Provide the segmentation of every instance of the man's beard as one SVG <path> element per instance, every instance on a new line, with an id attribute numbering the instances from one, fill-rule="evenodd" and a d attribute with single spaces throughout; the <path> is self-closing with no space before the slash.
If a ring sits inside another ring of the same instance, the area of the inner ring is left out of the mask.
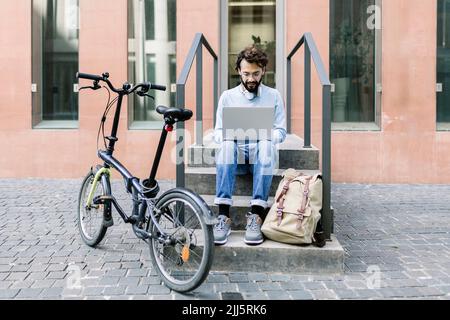
<path id="1" fill-rule="evenodd" d="M 241 82 L 247 91 L 253 93 L 257 93 L 260 85 L 261 85 L 262 81 L 262 78 L 259 82 L 255 81 L 246 81 L 246 82 L 241 78 Z M 254 84 L 250 86 L 249 85 L 249 84 Z"/>

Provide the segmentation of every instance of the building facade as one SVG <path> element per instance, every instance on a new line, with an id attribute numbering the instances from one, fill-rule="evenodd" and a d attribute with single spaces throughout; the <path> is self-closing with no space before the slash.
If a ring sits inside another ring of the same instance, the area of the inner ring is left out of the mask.
<path id="1" fill-rule="evenodd" d="M 266 50 L 271 60 L 263 82 L 279 89 L 286 99 L 286 57 L 305 32 L 312 33 L 333 84 L 332 105 L 332 181 L 337 182 L 380 183 L 450 183 L 450 0 L 138 0 L 3 0 L 0 15 L 0 79 L 0 144 L 2 152 L 0 159 L 0 177 L 78 178 L 84 175 L 89 167 L 96 163 L 98 125 L 108 100 L 107 90 L 78 91 L 80 87 L 90 83 L 75 79 L 75 72 L 98 73 L 109 71 L 113 83 L 148 81 L 166 85 L 169 91 L 155 94 L 155 100 L 133 97 L 125 102 L 118 136 L 117 157 L 138 176 L 148 175 L 162 126 L 161 118 L 155 111 L 155 105 L 174 105 L 176 100 L 176 82 L 196 33 L 202 33 L 219 57 L 219 94 L 239 82 L 233 66 L 237 53 L 246 45 L 257 44 Z M 293 58 L 292 130 L 298 136 L 303 136 L 303 51 Z M 203 130 L 213 128 L 213 61 L 205 52 L 203 64 Z M 321 149 L 321 88 L 313 69 L 312 94 L 312 143 Z M 159 179 L 175 179 L 175 134 L 167 142 L 159 173 Z M 195 73 L 191 72 L 186 91 L 186 107 L 195 110 Z M 191 121 L 186 124 L 186 145 L 194 143 L 195 128 L 201 124 Z"/>

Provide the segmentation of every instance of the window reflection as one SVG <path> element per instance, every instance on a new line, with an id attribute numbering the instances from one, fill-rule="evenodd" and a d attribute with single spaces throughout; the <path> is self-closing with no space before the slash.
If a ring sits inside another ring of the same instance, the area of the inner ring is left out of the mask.
<path id="1" fill-rule="evenodd" d="M 228 70 L 229 78 L 228 88 L 234 87 L 240 83 L 239 76 L 235 70 L 235 62 L 240 51 L 252 44 L 257 44 L 269 55 L 269 63 L 266 74 L 262 83 L 275 88 L 275 72 L 276 58 L 275 53 L 276 6 L 276 1 L 272 0 L 229 0 L 229 56 L 228 58 L 229 64 Z"/>
<path id="2" fill-rule="evenodd" d="M 368 17 L 367 10 L 370 6 L 375 5 L 375 0 L 330 0 L 331 13 L 330 30 L 330 78 L 335 87 L 335 91 L 332 97 L 333 112 L 332 116 L 333 122 L 375 122 L 375 117 L 375 30 L 368 29 L 367 22 Z"/>
<path id="3" fill-rule="evenodd" d="M 131 83 L 136 83 L 146 81 L 167 86 L 167 92 L 151 91 L 150 93 L 156 100 L 134 96 L 129 98 L 130 124 L 157 121 L 162 121 L 162 116 L 157 113 L 155 109 L 156 105 L 174 106 L 175 94 L 170 92 L 171 84 L 176 82 L 175 56 L 176 42 L 176 0 L 128 0 L 128 78 Z"/>
<path id="4" fill-rule="evenodd" d="M 450 122 L 450 0 L 438 0 L 438 11 L 437 50 L 437 83 L 442 84 L 442 92 L 437 93 L 437 117 L 438 122 Z"/>
<path id="5" fill-rule="evenodd" d="M 43 121 L 68 120 L 78 120 L 78 98 L 74 88 L 76 82 L 75 75 L 78 70 L 79 9 L 79 0 L 33 0 L 32 32 L 33 36 L 33 82 L 36 86 L 36 91 L 33 96 L 33 125 L 37 125 Z"/>

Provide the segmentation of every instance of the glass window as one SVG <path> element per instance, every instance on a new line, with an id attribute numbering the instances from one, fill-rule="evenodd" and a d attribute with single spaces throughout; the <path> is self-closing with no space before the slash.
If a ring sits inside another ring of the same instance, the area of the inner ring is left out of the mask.
<path id="1" fill-rule="evenodd" d="M 228 75 L 228 88 L 234 87 L 240 83 L 239 75 L 235 72 L 235 64 L 239 52 L 249 45 L 256 44 L 260 46 L 268 55 L 269 59 L 269 63 L 263 83 L 271 87 L 275 87 L 276 45 L 275 47 L 276 33 L 276 0 L 229 0 L 229 32 Z"/>
<path id="2" fill-rule="evenodd" d="M 332 122 L 376 122 L 376 96 L 377 92 L 376 77 L 376 47 L 377 31 L 375 27 L 369 28 L 368 20 L 369 18 L 368 9 L 378 4 L 377 0 L 330 0 L 330 78 L 334 86 L 334 92 L 332 96 Z"/>
<path id="3" fill-rule="evenodd" d="M 175 100 L 175 93 L 170 92 L 171 84 L 176 83 L 176 57 L 175 53 L 176 45 L 176 0 L 128 0 L 128 78 L 130 83 L 136 83 L 145 81 L 167 86 L 167 92 L 153 91 L 149 92 L 156 99 L 144 98 L 135 95 L 128 98 L 130 127 L 134 129 L 159 127 L 163 120 L 161 115 L 157 114 L 155 106 L 159 105 L 174 106 Z"/>
<path id="4" fill-rule="evenodd" d="M 32 52 L 33 106 L 33 127 L 51 126 L 72 127 L 78 119 L 78 100 L 75 75 L 78 70 L 79 13 L 79 0 L 32 0 Z"/>
<path id="5" fill-rule="evenodd" d="M 450 121 L 450 0 L 438 0 L 438 10 L 437 49 L 437 81 L 439 88 L 437 96 L 437 121 L 449 123 Z"/>

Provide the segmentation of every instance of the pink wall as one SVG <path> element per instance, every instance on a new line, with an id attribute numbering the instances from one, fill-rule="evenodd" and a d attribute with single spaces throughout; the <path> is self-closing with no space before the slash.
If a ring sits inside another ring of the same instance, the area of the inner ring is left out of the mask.
<path id="1" fill-rule="evenodd" d="M 79 130 L 32 130 L 31 125 L 31 6 L 29 0 L 3 2 L 0 14 L 0 48 L 7 48 L 0 55 L 0 82 L 2 86 L 0 93 L 0 111 L 1 117 L 0 144 L 2 152 L 0 159 L 0 177 L 34 177 L 57 178 L 76 178 L 84 176 L 90 166 L 98 163 L 96 156 L 96 140 L 98 125 L 106 103 L 107 96 L 105 91 L 89 92 L 80 93 L 79 114 Z M 79 67 L 81 71 L 91 73 L 110 72 L 112 81 L 117 87 L 127 79 L 127 11 L 126 0 L 80 0 L 80 28 Z M 159 131 L 127 131 L 127 120 L 126 103 L 124 103 L 119 132 L 119 139 L 116 156 L 120 161 L 128 166 L 130 171 L 141 177 L 148 176 L 160 133 Z M 162 165 L 158 176 L 165 179 L 174 177 L 174 165 Z M 170 152 L 175 143 L 168 139 L 168 143 L 161 163 L 170 163 Z M 109 129 L 112 122 L 111 116 L 109 122 Z"/>
<path id="2" fill-rule="evenodd" d="M 333 133 L 333 180 L 340 182 L 419 183 L 448 183 L 450 179 L 448 161 L 448 145 L 450 141 L 450 134 L 436 132 L 436 94 L 435 90 L 436 76 L 436 1 L 406 0 L 396 0 L 392 1 L 383 1 L 382 80 L 383 84 L 382 105 L 382 132 Z"/>
<path id="3" fill-rule="evenodd" d="M 387 183 L 450 183 L 449 151 L 450 147 L 450 133 L 436 131 L 436 1 L 410 0 L 383 0 L 383 82 L 381 132 L 332 132 L 332 177 L 334 182 Z M 31 130 L 31 8 L 29 0 L 3 2 L 0 14 L 0 82 L 2 89 L 0 93 L 0 177 L 78 178 L 85 174 L 88 167 L 96 163 L 96 130 L 107 96 L 101 90 L 95 93 L 85 92 L 80 95 L 80 128 L 76 130 Z M 80 36 L 80 71 L 91 73 L 109 71 L 113 82 L 118 85 L 127 78 L 126 0 L 80 0 L 81 31 Z M 177 53 L 178 75 L 181 69 L 196 32 L 203 32 L 215 51 L 219 50 L 219 1 L 203 0 L 178 0 Z M 286 0 L 286 52 L 290 51 L 303 33 L 312 32 L 325 63 L 328 69 L 329 15 L 329 0 Z M 116 156 L 138 176 L 147 176 L 159 137 L 160 131 L 127 131 L 127 114 L 124 108 Z M 294 58 L 293 128 L 295 133 L 303 136 L 303 104 L 302 53 Z M 212 61 L 204 51 L 204 130 L 212 127 Z M 321 89 L 316 75 L 313 71 L 313 144 L 321 147 Z M 175 166 L 170 157 L 175 145 L 172 134 L 168 140 L 159 175 L 159 179 L 174 179 Z M 195 111 L 195 63 L 186 91 L 186 107 Z M 194 123 L 193 119 L 187 124 L 188 132 L 193 133 Z"/>
<path id="4" fill-rule="evenodd" d="M 219 1 L 203 0 L 177 0 L 177 10 L 178 14 L 177 19 L 177 76 L 181 73 L 185 60 L 192 45 L 196 33 L 203 33 L 205 37 L 217 55 L 219 54 Z M 213 127 L 213 60 L 206 49 L 203 49 L 203 107 L 204 131 Z M 194 61 L 186 88 L 186 102 L 185 107 L 194 112 L 194 117 L 190 121 L 186 123 L 186 128 L 193 144 L 195 140 L 194 129 L 196 110 L 195 90 L 196 66 Z"/>
<path id="5" fill-rule="evenodd" d="M 328 71 L 329 59 L 329 0 L 286 0 L 286 28 L 287 32 L 286 39 L 286 55 L 288 55 L 303 35 L 308 32 L 311 32 L 315 41 L 326 68 Z M 292 59 L 292 131 L 300 137 L 304 137 L 304 118 L 303 114 L 304 102 L 304 47 L 302 47 Z M 312 64 L 312 92 L 311 96 L 312 102 L 312 144 L 321 149 L 322 140 L 321 136 L 322 128 L 322 89 L 315 68 L 314 64 Z"/>
<path id="6" fill-rule="evenodd" d="M 436 75 L 436 1 L 408 0 L 383 1 L 382 80 L 383 86 L 381 132 L 332 132 L 332 179 L 336 182 L 383 183 L 450 183 L 450 169 L 448 156 L 450 144 L 450 133 L 436 132 L 436 95 L 435 91 Z M 287 0 L 287 23 L 291 31 L 287 35 L 288 52 L 304 32 L 312 32 L 325 64 L 328 69 L 329 15 L 329 1 Z M 321 144 L 321 96 L 317 78 L 313 78 L 313 143 L 320 148 Z M 294 113 L 294 132 L 303 137 L 303 89 L 294 91 L 293 101 Z M 303 88 L 302 69 L 303 53 L 292 64 L 298 69 L 292 85 Z"/>

